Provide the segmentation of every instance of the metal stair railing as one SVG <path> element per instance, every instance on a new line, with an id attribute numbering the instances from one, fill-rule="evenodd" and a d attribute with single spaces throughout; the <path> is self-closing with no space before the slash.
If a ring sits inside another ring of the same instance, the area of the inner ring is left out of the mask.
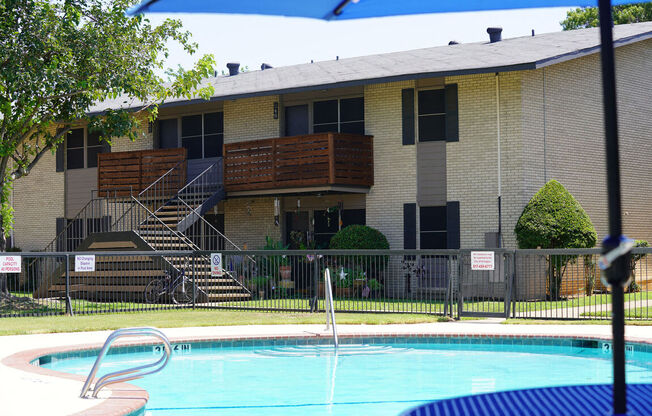
<path id="1" fill-rule="evenodd" d="M 337 349 L 339 344 L 338 340 L 338 336 L 335 318 L 335 313 L 333 299 L 331 280 L 330 271 L 327 267 L 324 272 L 325 282 L 325 298 L 326 320 L 326 330 L 329 330 L 330 325 L 329 320 L 332 322 L 332 328 L 334 344 L 335 349 Z"/>
<path id="2" fill-rule="evenodd" d="M 148 327 L 140 327 L 138 328 L 126 328 L 117 330 L 110 334 L 103 346 L 88 376 L 80 394 L 80 398 L 85 398 L 90 389 L 92 392 L 92 397 L 96 398 L 100 390 L 105 387 L 112 384 L 134 380 L 159 372 L 166 366 L 170 359 L 171 353 L 171 346 L 167 337 L 159 329 Z M 114 372 L 106 374 L 97 380 L 91 390 L 91 385 L 104 359 L 112 345 L 117 339 L 125 337 L 135 337 L 138 336 L 150 336 L 158 338 L 164 343 L 164 353 L 162 357 L 155 362 Z M 152 370 L 144 371 L 150 368 L 154 368 Z"/>
<path id="3" fill-rule="evenodd" d="M 183 187 L 183 182 L 185 182 L 187 166 L 187 161 L 184 160 L 179 162 L 172 168 L 147 187 L 140 192 L 136 197 L 139 201 L 143 201 L 152 207 L 152 211 L 156 212 L 162 207 L 166 205 Z"/>

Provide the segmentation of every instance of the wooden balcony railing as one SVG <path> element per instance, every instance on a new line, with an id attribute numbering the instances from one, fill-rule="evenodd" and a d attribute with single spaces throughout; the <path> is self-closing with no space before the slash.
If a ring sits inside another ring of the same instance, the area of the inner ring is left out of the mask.
<path id="1" fill-rule="evenodd" d="M 373 183 L 373 157 L 372 136 L 338 133 L 321 133 L 316 134 L 224 144 L 224 184 L 226 192 L 265 190 L 288 188 L 300 188 L 338 185 L 343 186 L 371 187 Z"/>
<path id="2" fill-rule="evenodd" d="M 122 196 L 137 195 L 171 169 L 181 163 L 185 163 L 187 153 L 185 148 L 106 153 L 98 154 L 98 190 L 100 195 L 107 194 L 114 196 Z M 178 169 L 178 174 L 174 175 L 174 183 L 167 184 L 176 191 L 186 184 L 186 168 Z"/>

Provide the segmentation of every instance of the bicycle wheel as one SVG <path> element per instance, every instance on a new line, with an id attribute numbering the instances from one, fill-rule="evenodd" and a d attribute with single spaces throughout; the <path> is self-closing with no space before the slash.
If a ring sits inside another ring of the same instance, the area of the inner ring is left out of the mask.
<path id="1" fill-rule="evenodd" d="M 160 280 L 154 280 L 149 282 L 145 289 L 144 293 L 145 297 L 145 302 L 150 304 L 155 303 L 160 299 L 161 295 L 165 292 L 164 283 Z"/>
<path id="2" fill-rule="evenodd" d="M 172 299 L 175 304 L 187 304 L 193 302 L 193 293 L 196 299 L 199 291 L 195 288 L 193 291 L 193 285 L 188 279 L 184 279 L 174 290 L 172 295 Z"/>

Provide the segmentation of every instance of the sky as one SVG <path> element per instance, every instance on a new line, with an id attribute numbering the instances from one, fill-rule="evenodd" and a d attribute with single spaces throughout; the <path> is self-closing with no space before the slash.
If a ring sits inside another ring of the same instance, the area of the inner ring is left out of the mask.
<path id="1" fill-rule="evenodd" d="M 193 40 L 199 44 L 198 54 L 190 56 L 171 43 L 168 67 L 184 66 L 189 69 L 202 54 L 213 54 L 216 60 L 218 72 L 227 71 L 226 62 L 238 62 L 249 70 L 258 70 L 263 62 L 276 67 L 317 61 L 334 60 L 337 56 L 343 58 L 445 45 L 452 40 L 463 43 L 488 41 L 487 27 L 499 26 L 503 28 L 503 38 L 530 36 L 533 29 L 537 33 L 547 33 L 561 30 L 560 22 L 564 19 L 569 8 L 547 8 L 500 11 L 436 14 L 378 18 L 347 21 L 326 22 L 312 19 L 243 15 L 191 14 L 146 14 L 153 23 L 158 23 L 168 17 L 181 19 L 185 29 L 193 33 Z"/>

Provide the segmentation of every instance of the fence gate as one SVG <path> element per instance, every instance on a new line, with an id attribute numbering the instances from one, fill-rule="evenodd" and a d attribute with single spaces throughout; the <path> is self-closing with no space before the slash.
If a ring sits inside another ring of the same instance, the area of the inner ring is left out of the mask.
<path id="1" fill-rule="evenodd" d="M 459 256 L 458 300 L 458 308 L 460 317 L 468 316 L 487 317 L 509 317 L 513 275 L 514 253 L 503 249 L 483 249 L 481 250 L 462 250 Z"/>

